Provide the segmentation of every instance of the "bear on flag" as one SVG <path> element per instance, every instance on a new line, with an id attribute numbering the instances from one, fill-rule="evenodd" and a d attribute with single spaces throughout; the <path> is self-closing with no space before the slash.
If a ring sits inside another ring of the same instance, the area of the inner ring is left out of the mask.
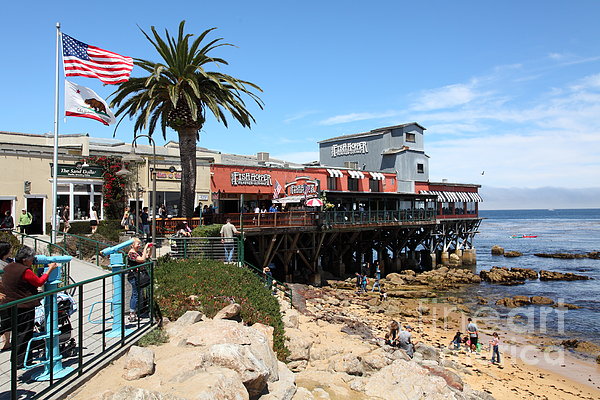
<path id="1" fill-rule="evenodd" d="M 86 87 L 78 85 L 69 81 L 65 81 L 65 115 L 70 116 L 90 118 L 101 122 L 106 125 L 110 125 L 116 123 L 116 118 L 105 101 L 92 90 Z"/>

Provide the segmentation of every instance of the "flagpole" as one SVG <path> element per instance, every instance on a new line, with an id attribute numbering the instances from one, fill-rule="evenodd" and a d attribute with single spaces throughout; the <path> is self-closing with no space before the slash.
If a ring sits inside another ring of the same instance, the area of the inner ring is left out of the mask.
<path id="1" fill-rule="evenodd" d="M 60 58 L 59 54 L 60 48 L 60 39 L 61 35 L 60 28 L 60 22 L 56 22 L 56 58 L 55 97 L 55 102 L 54 137 L 53 162 L 52 198 L 51 225 L 52 227 L 51 242 L 56 244 L 56 232 L 58 228 L 56 219 L 57 205 L 57 191 L 58 169 L 58 146 L 59 124 L 59 76 Z"/>

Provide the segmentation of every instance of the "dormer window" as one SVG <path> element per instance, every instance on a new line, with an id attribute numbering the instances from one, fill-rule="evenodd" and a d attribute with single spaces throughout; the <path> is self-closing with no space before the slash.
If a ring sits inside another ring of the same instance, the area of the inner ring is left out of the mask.
<path id="1" fill-rule="evenodd" d="M 424 164 L 420 163 L 417 163 L 417 173 L 424 173 Z"/>
<path id="2" fill-rule="evenodd" d="M 411 132 L 407 132 L 406 134 L 405 132 L 405 141 L 408 142 L 415 143 L 416 141 L 416 137 L 415 133 Z"/>

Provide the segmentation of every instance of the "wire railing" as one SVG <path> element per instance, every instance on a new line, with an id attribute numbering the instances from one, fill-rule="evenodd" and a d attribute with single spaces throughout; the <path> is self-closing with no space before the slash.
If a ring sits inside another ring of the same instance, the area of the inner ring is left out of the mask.
<path id="1" fill-rule="evenodd" d="M 221 261 L 231 263 L 237 263 L 243 260 L 240 240 L 236 238 L 204 237 L 170 237 L 171 250 L 170 254 L 172 258 L 184 258 L 207 259 Z"/>
<path id="2" fill-rule="evenodd" d="M 60 231 L 56 231 L 57 241 L 67 253 L 69 255 L 93 263 L 97 266 L 102 266 L 106 267 L 108 264 L 108 259 L 103 257 L 100 253 L 102 249 L 115 244 L 116 243 L 107 243 L 95 240 L 88 237 L 67 233 Z"/>
<path id="3" fill-rule="evenodd" d="M 134 290 L 138 300 L 137 305 L 129 303 L 134 293 L 131 285 L 125 285 L 125 281 L 139 278 L 140 268 L 146 268 L 152 283 L 153 273 L 153 262 L 139 266 L 127 268 L 63 287 L 57 287 L 51 282 L 46 284 L 44 293 L 0 305 L 0 313 L 4 321 L 8 318 L 12 335 L 12 351 L 0 353 L 0 400 L 24 398 L 44 398 L 52 396 L 98 364 L 105 361 L 109 353 L 114 352 L 137 340 L 155 324 L 154 314 L 153 285 Z M 133 305 L 136 318 L 128 318 L 129 308 Z M 33 309 L 32 302 L 41 304 Z"/>

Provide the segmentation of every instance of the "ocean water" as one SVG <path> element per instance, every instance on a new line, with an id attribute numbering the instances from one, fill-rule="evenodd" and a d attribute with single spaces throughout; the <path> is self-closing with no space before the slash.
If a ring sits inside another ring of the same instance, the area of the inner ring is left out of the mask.
<path id="1" fill-rule="evenodd" d="M 508 286 L 484 283 L 468 288 L 466 294 L 472 297 L 478 295 L 488 298 L 491 304 L 503 297 L 518 295 L 532 296 L 539 295 L 577 305 L 583 308 L 558 313 L 548 308 L 544 309 L 545 314 L 540 313 L 540 306 L 523 307 L 522 311 L 529 315 L 530 319 L 520 319 L 537 333 L 545 334 L 558 338 L 576 338 L 593 341 L 600 344 L 600 260 L 584 259 L 565 260 L 536 257 L 533 253 L 586 253 L 600 250 L 600 209 L 558 209 L 556 210 L 497 210 L 481 211 L 480 216 L 484 218 L 474 242 L 477 252 L 477 272 L 494 266 L 531 268 L 537 271 L 542 269 L 561 272 L 570 272 L 593 277 L 588 281 L 526 281 L 524 285 Z M 523 257 L 509 258 L 491 255 L 491 248 L 496 244 L 508 251 L 515 250 L 523 253 Z M 492 307 L 504 317 L 516 311 L 496 306 Z M 510 235 L 537 235 L 537 238 L 526 238 L 512 239 Z"/>

